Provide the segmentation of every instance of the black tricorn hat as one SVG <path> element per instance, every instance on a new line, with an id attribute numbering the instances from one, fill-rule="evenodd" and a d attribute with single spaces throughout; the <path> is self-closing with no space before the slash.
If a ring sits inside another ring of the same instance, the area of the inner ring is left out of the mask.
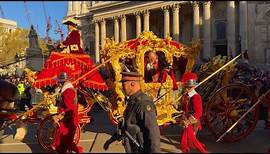
<path id="1" fill-rule="evenodd" d="M 60 72 L 58 76 L 55 80 L 58 82 L 64 82 L 70 79 L 68 76 L 69 75 L 65 72 Z"/>
<path id="2" fill-rule="evenodd" d="M 68 18 L 64 20 L 63 23 L 63 24 L 70 25 L 78 26 L 78 20 L 74 18 Z"/>

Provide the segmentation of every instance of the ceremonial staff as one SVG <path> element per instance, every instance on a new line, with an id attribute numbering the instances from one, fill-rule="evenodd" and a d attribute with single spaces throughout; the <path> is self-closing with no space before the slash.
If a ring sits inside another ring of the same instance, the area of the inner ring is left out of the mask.
<path id="1" fill-rule="evenodd" d="M 208 80 L 213 76 L 219 72 L 233 62 L 242 55 L 240 54 L 234 58 L 227 63 L 216 71 L 207 77 L 203 80 L 197 85 L 193 88 L 195 89 L 196 88 Z M 167 94 L 167 93 L 171 91 L 172 90 L 169 90 L 167 91 L 153 102 L 155 103 L 161 98 Z M 177 102 L 181 99 L 183 95 L 182 95 L 178 97 L 175 102 Z"/>
<path id="2" fill-rule="evenodd" d="M 4 129 L 18 120 L 25 119 L 26 117 L 26 115 L 27 117 L 29 113 L 32 112 L 39 107 L 43 105 L 46 105 L 46 101 L 43 101 L 39 103 L 29 110 L 28 110 L 25 112 L 19 115 L 18 115 L 16 119 L 12 119 L 11 121 L 7 122 L 6 122 L 1 126 L 0 131 Z"/>
<path id="3" fill-rule="evenodd" d="M 270 88 L 268 91 L 261 96 L 259 98 L 256 103 L 252 105 L 252 107 L 239 118 L 229 129 L 218 138 L 219 139 L 215 141 L 218 142 L 229 132 L 244 118 L 257 104 L 261 102 L 264 98 L 270 91 Z"/>
<path id="4" fill-rule="evenodd" d="M 11 121 L 6 122 L 1 126 L 0 131 L 4 129 L 18 120 L 26 118 L 27 115 L 28 117 L 28 114 L 32 112 L 38 108 L 39 107 L 43 105 L 46 105 L 47 104 L 46 100 L 43 100 L 43 101 L 39 103 L 29 110 L 28 110 L 25 112 L 19 115 L 18 115 L 16 119 L 12 119 Z M 88 72 L 83 75 L 77 79 L 72 82 L 73 85 L 78 83 L 81 80 L 88 75 L 102 66 L 109 62 L 113 59 L 117 58 L 119 57 L 113 57 L 115 58 L 111 58 L 105 61 L 101 64 L 95 67 Z M 52 97 L 54 97 L 59 94 L 57 93 L 55 94 L 53 94 Z M 131 53 L 126 53 L 122 55 L 127 55 Z"/>
<path id="5" fill-rule="evenodd" d="M 99 65 L 95 67 L 88 72 L 83 75 L 72 82 L 73 85 L 78 83 L 80 80 L 84 78 L 88 75 L 94 71 L 98 69 L 104 65 L 109 62 L 113 59 L 119 58 L 120 56 L 119 57 L 118 56 L 108 59 Z M 122 54 L 124 55 L 133 54 L 131 53 L 124 53 L 126 54 Z"/>

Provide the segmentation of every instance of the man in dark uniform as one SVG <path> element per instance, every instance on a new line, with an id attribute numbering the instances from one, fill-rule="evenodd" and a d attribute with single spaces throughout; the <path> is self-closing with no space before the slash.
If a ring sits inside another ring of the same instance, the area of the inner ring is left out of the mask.
<path id="1" fill-rule="evenodd" d="M 109 140 L 107 140 L 104 145 L 104 149 L 107 150 L 109 146 L 113 141 L 118 140 L 123 140 L 123 144 L 127 153 L 160 153 L 160 131 L 157 122 L 156 111 L 155 106 L 151 98 L 141 91 L 140 83 L 141 75 L 136 72 L 122 72 L 122 78 L 121 83 L 122 81 L 123 90 L 126 96 L 125 101 L 126 99 L 127 106 L 125 110 L 123 119 L 119 121 L 118 128 L 121 132 L 117 131 Z"/>

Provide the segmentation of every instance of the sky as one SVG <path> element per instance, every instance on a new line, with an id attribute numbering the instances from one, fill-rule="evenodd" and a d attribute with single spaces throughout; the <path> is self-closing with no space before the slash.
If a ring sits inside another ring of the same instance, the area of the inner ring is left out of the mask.
<path id="1" fill-rule="evenodd" d="M 0 1 L 0 3 L 5 19 L 13 20 L 17 22 L 17 26 L 23 28 L 30 28 L 30 25 L 27 17 L 26 8 L 28 9 L 28 14 L 30 18 L 30 21 L 34 26 L 39 36 L 44 38 L 46 35 L 46 25 L 47 25 L 45 16 L 45 11 L 47 16 L 48 19 L 50 15 L 51 20 L 50 21 L 52 26 L 49 32 L 49 36 L 53 39 L 58 40 L 60 39 L 60 34 L 55 34 L 55 30 L 57 27 L 56 20 L 57 20 L 64 33 L 64 37 L 68 36 L 67 35 L 67 27 L 61 23 L 63 19 L 67 14 L 67 10 L 68 10 L 67 6 L 68 2 L 66 1 Z M 2 19 L 2 14 L 0 11 L 0 16 Z"/>

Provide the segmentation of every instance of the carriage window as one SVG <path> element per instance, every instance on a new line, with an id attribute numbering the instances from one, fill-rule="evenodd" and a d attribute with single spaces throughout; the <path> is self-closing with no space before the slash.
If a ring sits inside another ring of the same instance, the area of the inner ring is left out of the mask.
<path id="1" fill-rule="evenodd" d="M 120 65 L 121 63 L 122 71 L 126 72 L 130 72 L 131 70 L 131 72 L 136 71 L 135 66 L 135 61 L 134 60 L 136 59 L 127 58 L 125 59 L 120 59 L 119 61 Z"/>
<path id="2" fill-rule="evenodd" d="M 163 70 L 169 66 L 169 64 L 166 59 L 164 52 L 161 51 L 153 52 L 150 51 L 145 53 L 145 64 L 144 79 L 146 83 L 151 82 L 163 82 L 162 75 L 162 70 Z"/>

